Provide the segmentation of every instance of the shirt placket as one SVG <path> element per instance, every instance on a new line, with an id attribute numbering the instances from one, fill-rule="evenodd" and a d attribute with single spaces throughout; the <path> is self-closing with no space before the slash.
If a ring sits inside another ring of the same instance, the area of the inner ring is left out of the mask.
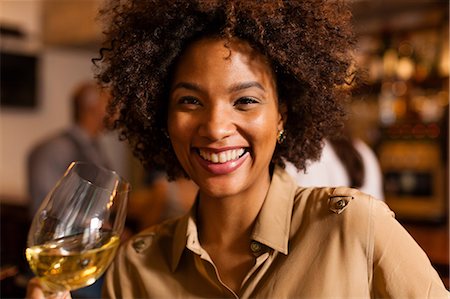
<path id="1" fill-rule="evenodd" d="M 189 235 L 187 241 L 186 248 L 194 253 L 195 263 L 198 272 L 203 274 L 207 280 L 217 287 L 226 297 L 239 298 L 237 294 L 227 286 L 226 286 L 220 278 L 217 268 L 209 255 L 201 246 L 195 233 Z"/>
<path id="2" fill-rule="evenodd" d="M 278 253 L 271 248 L 264 245 L 256 241 L 252 241 L 251 249 L 256 258 L 255 264 L 244 279 L 241 288 L 240 294 L 240 298 L 250 298 L 257 297 L 258 294 L 254 293 L 256 287 L 269 268 Z"/>
<path id="3" fill-rule="evenodd" d="M 195 246 L 193 242 L 194 248 L 187 248 L 195 253 L 196 263 L 195 263 L 198 271 L 206 276 L 207 280 L 216 285 L 223 292 L 226 297 L 239 298 L 249 298 L 253 291 L 254 287 L 258 282 L 253 279 L 255 276 L 260 277 L 264 274 L 257 270 L 264 265 L 263 269 L 267 269 L 269 267 L 271 254 L 268 248 L 256 241 L 253 241 L 250 248 L 256 259 L 253 267 L 251 268 L 241 284 L 240 295 L 235 292 L 226 285 L 221 279 L 217 268 L 207 252 L 200 246 Z"/>

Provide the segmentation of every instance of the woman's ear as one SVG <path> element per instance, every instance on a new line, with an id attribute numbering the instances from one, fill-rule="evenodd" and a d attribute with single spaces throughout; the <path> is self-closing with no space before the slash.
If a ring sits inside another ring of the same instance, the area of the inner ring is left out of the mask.
<path id="1" fill-rule="evenodd" d="M 278 130 L 280 130 L 284 129 L 284 125 L 286 124 L 287 118 L 287 107 L 285 103 L 281 103 L 280 105 L 279 103 L 279 115 Z"/>

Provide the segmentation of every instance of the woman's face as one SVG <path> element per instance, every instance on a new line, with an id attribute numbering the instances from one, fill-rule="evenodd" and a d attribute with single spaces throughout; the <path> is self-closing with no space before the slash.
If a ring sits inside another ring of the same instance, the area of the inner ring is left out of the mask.
<path id="1" fill-rule="evenodd" d="M 277 133 L 284 126 L 279 112 L 275 82 L 270 68 L 262 56 L 253 51 L 246 43 L 238 41 L 227 41 L 219 39 L 204 39 L 194 43 L 188 47 L 178 62 L 171 87 L 168 121 L 168 129 L 173 148 L 183 168 L 204 194 L 214 197 L 223 197 L 232 196 L 253 188 L 259 188 L 261 183 L 267 184 L 269 177 L 269 166 L 276 144 Z"/>

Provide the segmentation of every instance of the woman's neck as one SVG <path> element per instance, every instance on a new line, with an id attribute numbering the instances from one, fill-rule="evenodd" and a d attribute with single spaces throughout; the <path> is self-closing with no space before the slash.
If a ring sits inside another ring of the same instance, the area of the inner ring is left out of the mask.
<path id="1" fill-rule="evenodd" d="M 197 208 L 197 217 L 199 240 L 202 246 L 209 255 L 216 267 L 222 281 L 231 289 L 238 293 L 245 277 L 255 263 L 255 259 L 250 250 L 251 235 L 254 224 L 263 204 L 270 185 L 270 177 L 268 172 L 266 178 L 260 180 L 251 187 L 238 194 L 224 198 L 213 198 L 208 196 L 200 190 L 200 199 Z"/>
<path id="2" fill-rule="evenodd" d="M 246 242 L 250 242 L 250 235 L 255 221 L 264 201 L 268 191 L 270 183 L 270 177 L 267 177 L 258 184 L 238 194 L 224 198 L 212 198 L 204 194 L 200 191 L 200 199 L 197 214 L 200 242 L 204 245 L 208 244 L 227 245 Z"/>

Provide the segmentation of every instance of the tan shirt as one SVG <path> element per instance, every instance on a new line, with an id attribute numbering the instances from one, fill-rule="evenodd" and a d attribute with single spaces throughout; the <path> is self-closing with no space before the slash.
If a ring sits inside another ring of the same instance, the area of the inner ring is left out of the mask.
<path id="1" fill-rule="evenodd" d="M 121 248 L 115 261 L 108 271 L 103 296 L 112 298 L 326 298 L 450 298 L 442 282 L 423 251 L 394 218 L 392 213 L 385 204 L 356 190 L 347 188 L 299 188 L 284 170 L 276 168 L 267 197 L 258 216 L 253 232 L 253 241 L 250 249 L 255 257 L 253 267 L 247 274 L 237 295 L 222 283 L 214 264 L 208 254 L 201 246 L 198 239 L 194 213 L 149 229 L 136 236 Z"/>

